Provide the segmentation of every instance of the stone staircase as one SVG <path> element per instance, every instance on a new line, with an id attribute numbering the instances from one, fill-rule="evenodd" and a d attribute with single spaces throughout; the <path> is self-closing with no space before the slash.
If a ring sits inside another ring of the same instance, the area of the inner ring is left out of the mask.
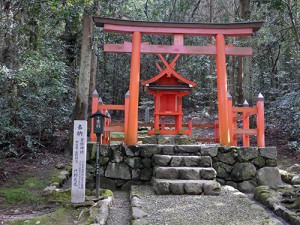
<path id="1" fill-rule="evenodd" d="M 210 156 L 202 156 L 200 152 L 196 151 L 191 151 L 191 149 L 197 149 L 195 145 L 191 148 L 191 146 L 182 146 L 179 148 L 177 148 L 177 153 L 165 154 L 162 151 L 162 155 L 154 154 L 154 165 L 155 165 L 152 183 L 156 194 L 172 194 L 181 195 L 185 194 L 202 195 L 200 194 L 209 195 L 219 195 L 221 190 L 221 185 L 215 180 L 217 174 L 214 168 L 212 168 L 212 160 Z"/>

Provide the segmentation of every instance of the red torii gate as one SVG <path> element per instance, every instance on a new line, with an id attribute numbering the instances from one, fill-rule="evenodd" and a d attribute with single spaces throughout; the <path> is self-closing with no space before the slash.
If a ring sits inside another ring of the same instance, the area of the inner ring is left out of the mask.
<path id="1" fill-rule="evenodd" d="M 130 94 L 129 101 L 129 114 L 127 132 L 125 142 L 128 145 L 133 145 L 137 143 L 138 137 L 138 104 L 139 94 L 140 72 L 140 58 L 141 54 L 181 54 L 204 55 L 216 55 L 217 84 L 218 92 L 218 110 L 219 122 L 220 144 L 223 146 L 228 146 L 234 144 L 230 134 L 230 130 L 227 95 L 226 55 L 243 56 L 252 56 L 252 47 L 235 47 L 232 45 L 225 45 L 225 36 L 252 36 L 254 32 L 259 30 L 263 22 L 230 23 L 226 24 L 204 23 L 184 23 L 162 22 L 156 22 L 134 21 L 104 18 L 102 17 L 92 17 L 96 26 L 103 27 L 105 32 L 132 34 L 132 43 L 128 42 L 121 44 L 104 44 L 104 52 L 125 53 L 131 53 L 130 79 L 129 90 Z M 171 35 L 175 38 L 173 45 L 152 45 L 148 43 L 141 43 L 142 34 L 163 35 Z M 190 46 L 184 45 L 184 36 L 211 36 L 216 38 L 216 45 L 202 46 Z"/>

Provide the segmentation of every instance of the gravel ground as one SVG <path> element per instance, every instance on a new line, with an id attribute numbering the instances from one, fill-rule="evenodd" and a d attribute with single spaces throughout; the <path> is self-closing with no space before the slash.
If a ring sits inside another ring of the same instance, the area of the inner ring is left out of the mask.
<path id="1" fill-rule="evenodd" d="M 147 219 L 149 224 L 170 225 L 187 225 L 191 224 L 212 225 L 267 225 L 265 224 L 273 225 L 288 224 L 282 221 L 281 221 L 268 211 L 245 195 L 239 192 L 235 189 L 222 187 L 222 191 L 220 196 L 216 196 L 170 195 L 155 195 L 151 187 L 149 186 L 136 186 L 139 195 L 144 203 L 144 210 L 148 215 Z"/>
<path id="2" fill-rule="evenodd" d="M 131 223 L 131 208 L 129 196 L 129 192 L 121 191 L 114 191 L 114 198 L 113 205 L 110 209 L 110 213 L 108 218 L 107 225 L 130 225 Z"/>

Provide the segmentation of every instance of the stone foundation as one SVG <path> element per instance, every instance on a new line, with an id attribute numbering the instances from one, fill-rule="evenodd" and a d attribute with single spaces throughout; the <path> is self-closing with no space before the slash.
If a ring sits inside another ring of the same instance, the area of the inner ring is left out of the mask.
<path id="1" fill-rule="evenodd" d="M 143 144 L 134 146 L 116 145 L 101 145 L 100 153 L 101 173 L 100 188 L 107 188 L 113 190 L 119 188 L 123 190 L 128 190 L 132 184 L 137 184 L 150 183 L 153 175 L 155 160 L 153 156 L 156 154 L 173 155 L 192 155 L 207 156 L 211 157 L 213 167 L 217 173 L 217 181 L 223 185 L 229 185 L 234 187 L 243 192 L 253 192 L 254 188 L 259 185 L 263 185 L 276 186 L 281 184 L 280 174 L 277 168 L 277 150 L 273 147 L 260 148 L 254 147 L 221 147 L 217 145 L 178 145 L 168 142 L 164 139 L 163 143 L 159 140 L 160 144 Z M 88 146 L 87 187 L 89 189 L 93 189 L 95 186 L 94 178 L 95 174 L 95 161 L 96 143 L 89 143 Z"/>

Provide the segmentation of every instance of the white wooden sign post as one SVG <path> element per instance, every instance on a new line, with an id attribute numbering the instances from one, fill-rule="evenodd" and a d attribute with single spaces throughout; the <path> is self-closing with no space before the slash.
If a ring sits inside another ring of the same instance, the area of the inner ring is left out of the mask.
<path id="1" fill-rule="evenodd" d="M 73 147 L 73 151 L 72 172 L 72 181 L 71 198 L 71 202 L 74 203 L 81 203 L 85 201 L 85 196 L 86 166 L 86 162 L 87 140 L 87 121 L 83 120 L 75 120 L 74 123 Z"/>

